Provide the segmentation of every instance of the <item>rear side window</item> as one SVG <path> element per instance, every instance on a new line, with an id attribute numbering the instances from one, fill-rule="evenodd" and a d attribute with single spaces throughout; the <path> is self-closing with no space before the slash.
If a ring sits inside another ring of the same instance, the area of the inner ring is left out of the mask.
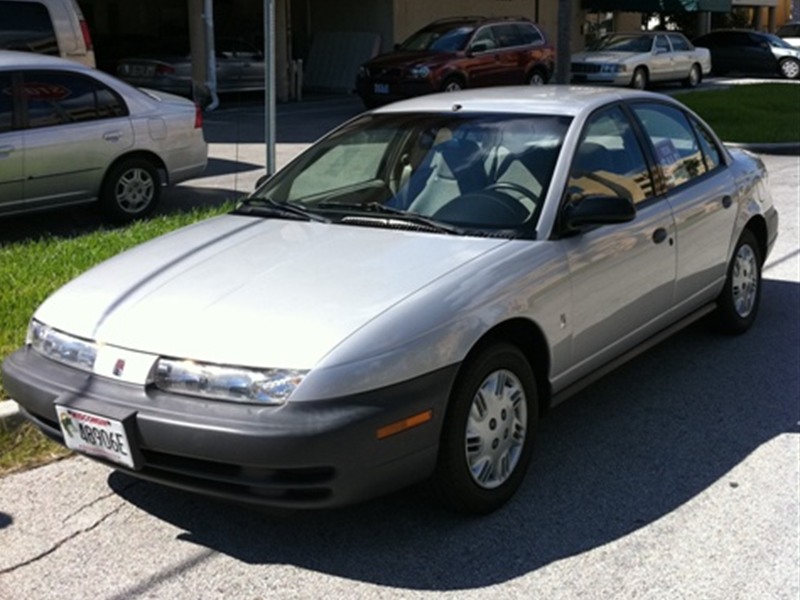
<path id="1" fill-rule="evenodd" d="M 686 39 L 679 35 L 670 34 L 668 37 L 675 51 L 687 51 L 691 50 L 691 47 Z"/>
<path id="2" fill-rule="evenodd" d="M 13 93 L 11 75 L 0 73 L 0 133 L 10 131 L 13 127 Z"/>
<path id="3" fill-rule="evenodd" d="M 682 111 L 669 106 L 655 104 L 651 105 L 639 105 L 632 107 L 652 143 L 667 189 L 679 187 L 706 173 L 708 169 L 694 129 Z"/>
<path id="4" fill-rule="evenodd" d="M 528 45 L 544 43 L 544 39 L 541 33 L 535 26 L 529 24 L 521 23 L 514 26 L 517 27 L 523 44 Z"/>
<path id="5" fill-rule="evenodd" d="M 11 2 L 2 1 L 0 5 L 0 49 L 28 51 L 59 56 L 59 50 L 56 36 L 48 10 L 43 4 L 32 2 Z"/>
<path id="6" fill-rule="evenodd" d="M 23 86 L 27 109 L 27 127 L 35 128 L 123 116 L 127 115 L 127 108 L 115 93 L 95 80 L 84 76 L 68 73 L 46 72 L 27 72 L 25 76 Z"/>

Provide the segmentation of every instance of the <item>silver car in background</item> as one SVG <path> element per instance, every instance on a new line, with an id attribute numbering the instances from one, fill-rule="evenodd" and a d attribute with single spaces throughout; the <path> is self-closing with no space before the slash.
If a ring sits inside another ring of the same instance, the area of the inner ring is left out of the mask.
<path id="1" fill-rule="evenodd" d="M 194 96 L 192 77 L 192 66 L 188 40 L 177 40 L 172 42 L 159 40 L 158 51 L 144 51 L 141 55 L 124 58 L 117 63 L 116 76 L 134 86 L 159 90 L 190 97 Z M 216 41 L 215 56 L 217 90 L 222 93 L 230 92 L 263 91 L 265 67 L 263 52 L 244 40 L 232 38 L 223 38 Z"/>
<path id="2" fill-rule="evenodd" d="M 571 61 L 572 82 L 586 82 L 612 84 L 628 86 L 638 89 L 645 89 L 652 83 L 680 82 L 686 87 L 696 87 L 711 70 L 711 55 L 707 49 L 693 46 L 685 36 L 678 32 L 635 32 L 611 34 L 602 38 L 584 52 L 573 55 Z"/>
<path id="3" fill-rule="evenodd" d="M 29 419 L 55 440 L 135 476 L 230 500 L 298 508 L 329 507 L 355 502 L 426 479 L 447 507 L 469 513 L 487 513 L 510 499 L 527 473 L 540 416 L 599 376 L 690 323 L 706 316 L 722 331 L 741 334 L 754 323 L 762 293 L 761 268 L 776 239 L 778 220 L 761 160 L 743 151 L 726 149 L 699 117 L 668 96 L 628 90 L 515 86 L 430 95 L 390 105 L 351 120 L 310 147 L 229 214 L 198 223 L 125 252 L 77 278 L 45 301 L 32 316 L 26 344 L 3 363 L 3 386 Z"/>
<path id="4" fill-rule="evenodd" d="M 99 201 L 107 216 L 118 223 L 144 217 L 155 209 L 163 184 L 173 184 L 202 174 L 207 164 L 207 148 L 202 129 L 202 113 L 191 101 L 167 94 L 142 92 L 104 73 L 71 61 L 29 53 L 0 50 L 0 215 L 4 215 Z"/>

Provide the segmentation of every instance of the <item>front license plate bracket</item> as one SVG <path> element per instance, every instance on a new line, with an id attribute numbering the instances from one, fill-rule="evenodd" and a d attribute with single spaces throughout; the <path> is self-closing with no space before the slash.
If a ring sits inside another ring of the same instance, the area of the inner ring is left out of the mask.
<path id="1" fill-rule="evenodd" d="M 56 404 L 55 408 L 65 445 L 74 451 L 111 462 L 135 470 L 140 469 L 143 461 L 136 442 L 135 427 L 136 412 L 127 412 L 123 415 L 118 414 L 110 415 L 105 411 L 89 410 L 69 404 Z"/>

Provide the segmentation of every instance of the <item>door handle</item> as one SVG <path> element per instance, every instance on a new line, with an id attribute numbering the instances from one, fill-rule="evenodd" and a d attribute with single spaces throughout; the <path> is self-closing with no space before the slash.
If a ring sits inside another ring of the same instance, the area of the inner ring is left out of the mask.
<path id="1" fill-rule="evenodd" d="M 729 195 L 727 195 L 722 198 L 722 203 L 723 207 L 727 209 L 731 207 L 733 203 L 732 197 Z"/>
<path id="2" fill-rule="evenodd" d="M 110 131 L 112 132 L 107 132 L 103 134 L 103 139 L 110 142 L 115 142 L 119 141 L 122 136 L 121 132 L 117 131 Z"/>
<path id="3" fill-rule="evenodd" d="M 654 243 L 659 244 L 663 242 L 667 239 L 668 235 L 666 228 L 657 228 L 654 232 L 652 236 Z"/>

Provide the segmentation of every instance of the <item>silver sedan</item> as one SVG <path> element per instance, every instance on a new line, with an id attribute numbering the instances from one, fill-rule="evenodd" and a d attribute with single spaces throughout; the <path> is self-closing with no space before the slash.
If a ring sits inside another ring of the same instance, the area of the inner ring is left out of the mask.
<path id="1" fill-rule="evenodd" d="M 742 334 L 755 322 L 761 296 L 761 268 L 776 239 L 778 219 L 762 162 L 744 151 L 727 149 L 699 117 L 669 97 L 642 92 L 548 86 L 500 88 L 428 96 L 395 104 L 355 118 L 316 143 L 228 215 L 201 222 L 124 253 L 82 275 L 49 298 L 33 315 L 26 344 L 4 362 L 3 385 L 34 423 L 55 440 L 135 476 L 218 497 L 285 507 L 329 507 L 354 502 L 426 479 L 446 507 L 469 513 L 487 513 L 510 499 L 527 473 L 540 416 L 594 379 L 701 317 L 722 332 Z"/>
<path id="2" fill-rule="evenodd" d="M 693 46 L 684 35 L 678 32 L 636 32 L 612 34 L 601 39 L 584 52 L 573 55 L 571 61 L 572 81 L 623 85 L 642 90 L 654 83 L 680 82 L 686 87 L 695 87 L 701 82 L 702 78 L 710 73 L 712 67 L 710 50 Z"/>
<path id="3" fill-rule="evenodd" d="M 173 184 L 202 174 L 207 164 L 207 148 L 202 129 L 202 114 L 197 106 L 185 99 L 162 93 L 144 93 L 104 73 L 71 61 L 30 53 L 0 51 L 0 215 L 32 211 L 85 203 L 98 202 L 111 220 L 122 222 L 144 217 L 155 208 L 163 184 Z"/>

